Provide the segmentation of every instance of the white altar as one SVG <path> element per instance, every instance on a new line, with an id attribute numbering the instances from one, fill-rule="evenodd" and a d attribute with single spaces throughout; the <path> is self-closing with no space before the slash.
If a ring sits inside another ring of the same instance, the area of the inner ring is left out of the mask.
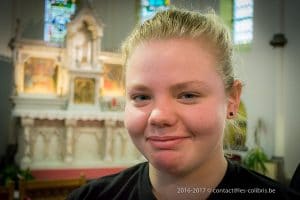
<path id="1" fill-rule="evenodd" d="M 123 122 L 124 93 L 121 79 L 122 67 L 122 60 L 119 54 L 108 52 L 102 52 L 100 48 L 103 31 L 103 25 L 94 16 L 91 8 L 83 8 L 69 24 L 64 47 L 40 41 L 19 40 L 14 51 L 14 93 L 12 100 L 14 104 L 13 115 L 16 119 L 19 142 L 19 151 L 17 157 L 22 167 L 29 167 L 33 169 L 48 169 L 65 168 L 129 166 L 139 161 L 142 157 L 135 148 L 126 132 Z"/>

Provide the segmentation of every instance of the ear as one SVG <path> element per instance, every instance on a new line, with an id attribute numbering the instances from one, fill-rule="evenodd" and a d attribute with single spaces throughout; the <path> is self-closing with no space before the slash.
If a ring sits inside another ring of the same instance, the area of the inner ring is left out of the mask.
<path id="1" fill-rule="evenodd" d="M 234 118 L 237 114 L 239 108 L 241 92 L 242 90 L 242 85 L 241 81 L 235 79 L 231 90 L 228 95 L 227 113 L 227 118 L 229 119 Z"/>

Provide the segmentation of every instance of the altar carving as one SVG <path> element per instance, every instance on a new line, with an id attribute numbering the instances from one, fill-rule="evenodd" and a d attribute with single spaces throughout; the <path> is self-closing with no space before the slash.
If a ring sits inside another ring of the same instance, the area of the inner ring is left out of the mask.
<path id="1" fill-rule="evenodd" d="M 93 36 L 91 30 L 89 30 L 89 26 L 87 22 L 85 21 L 82 22 L 82 26 L 79 30 L 79 31 L 74 38 L 74 47 L 75 59 L 77 66 L 83 65 L 81 66 L 83 66 L 91 64 L 92 52 L 92 46 Z"/>
<path id="2" fill-rule="evenodd" d="M 75 81 L 75 86 L 74 99 L 74 103 L 78 104 L 85 103 L 90 104 L 94 104 L 95 96 L 95 79 L 89 78 L 76 77 L 74 81 Z"/>
<path id="3" fill-rule="evenodd" d="M 101 121 L 99 120 L 76 120 L 72 119 L 66 120 L 44 120 L 28 118 L 22 118 L 22 124 L 24 128 L 23 136 L 20 139 L 20 143 L 24 144 L 20 147 L 24 149 L 21 161 L 22 167 L 31 167 L 36 168 L 47 167 L 60 167 L 72 165 L 75 166 L 81 166 L 83 161 L 89 165 L 93 166 L 97 165 L 101 166 L 130 165 L 142 159 L 132 143 L 129 136 L 124 128 L 123 122 L 110 119 Z"/>
<path id="4" fill-rule="evenodd" d="M 58 66 L 56 65 L 55 64 L 53 59 L 41 58 L 31 57 L 26 61 L 24 63 L 24 92 L 29 93 L 56 93 L 57 77 L 58 70 Z"/>
<path id="5" fill-rule="evenodd" d="M 129 166 L 139 161 L 142 157 L 135 148 L 130 139 L 123 124 L 123 112 L 125 99 L 122 79 L 123 63 L 120 54 L 109 52 L 102 52 L 100 48 L 103 31 L 103 25 L 95 17 L 91 8 L 85 7 L 76 15 L 68 25 L 67 33 L 64 47 L 41 41 L 31 41 L 23 39 L 17 41 L 14 51 L 15 58 L 14 63 L 15 67 L 14 76 L 15 93 L 12 99 L 14 103 L 13 116 L 20 119 L 19 130 L 19 150 L 18 157 L 22 168 L 29 167 L 33 169 L 74 167 Z"/>
<path id="6" fill-rule="evenodd" d="M 103 96 L 123 96 L 124 94 L 124 90 L 123 86 L 122 77 L 123 69 L 118 66 L 119 65 L 109 64 L 103 64 L 103 73 L 102 86 L 100 90 L 100 94 Z"/>
<path id="7" fill-rule="evenodd" d="M 86 7 L 81 10 L 73 20 L 68 24 L 67 31 L 67 36 L 66 40 L 67 52 L 66 50 L 67 57 L 67 61 L 68 65 L 74 68 L 98 68 L 100 63 L 97 59 L 98 52 L 100 52 L 101 40 L 103 33 L 103 26 L 101 22 L 93 15 L 93 10 L 87 7 Z"/>

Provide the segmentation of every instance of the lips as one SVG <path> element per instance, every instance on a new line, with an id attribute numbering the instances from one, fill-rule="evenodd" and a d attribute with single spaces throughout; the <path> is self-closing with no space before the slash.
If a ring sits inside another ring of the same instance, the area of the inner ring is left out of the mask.
<path id="1" fill-rule="evenodd" d="M 168 149 L 174 149 L 181 143 L 185 140 L 189 138 L 190 137 L 182 136 L 150 136 L 146 139 L 154 148 L 167 150 Z"/>

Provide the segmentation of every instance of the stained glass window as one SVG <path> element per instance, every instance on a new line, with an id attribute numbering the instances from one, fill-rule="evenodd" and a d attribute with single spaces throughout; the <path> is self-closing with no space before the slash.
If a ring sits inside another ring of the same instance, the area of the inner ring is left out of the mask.
<path id="1" fill-rule="evenodd" d="M 141 0 L 141 5 L 140 16 L 141 22 L 143 22 L 148 19 L 152 17 L 158 10 L 161 10 L 168 9 L 170 5 L 170 0 Z"/>
<path id="2" fill-rule="evenodd" d="M 61 43 L 65 40 L 64 39 L 66 32 L 67 24 L 70 20 L 71 15 L 74 14 L 76 8 L 75 4 L 75 0 L 45 0 L 45 15 L 44 20 L 45 18 L 44 29 L 44 40 L 50 42 Z"/>
<path id="3" fill-rule="evenodd" d="M 233 34 L 234 44 L 248 44 L 252 42 L 253 36 L 253 0 L 234 0 L 233 17 Z"/>

